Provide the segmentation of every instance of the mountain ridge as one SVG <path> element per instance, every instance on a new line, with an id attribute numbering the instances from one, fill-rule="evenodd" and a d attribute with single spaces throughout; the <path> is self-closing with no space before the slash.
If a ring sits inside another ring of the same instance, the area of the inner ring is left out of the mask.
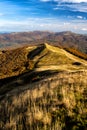
<path id="1" fill-rule="evenodd" d="M 46 43 L 38 45 L 31 46 L 27 46 L 15 49 L 2 50 L 0 54 L 0 129 L 3 130 L 86 130 L 87 126 L 87 60 L 79 57 L 79 53 L 74 52 L 74 56 L 71 52 L 66 51 L 64 48 L 58 47 Z"/>
<path id="2" fill-rule="evenodd" d="M 85 55 L 85 58 L 80 56 L 82 53 L 80 53 L 77 50 L 73 55 L 73 51 L 70 52 L 63 48 L 59 47 L 53 46 L 47 43 L 43 44 L 35 46 L 27 46 L 20 48 L 9 50 L 0 51 L 0 78 L 3 78 L 12 76 L 16 76 L 20 74 L 24 73 L 28 71 L 35 70 L 35 71 L 46 70 L 63 70 L 63 69 L 67 71 L 79 70 L 80 68 L 85 69 L 86 69 L 87 64 L 86 57 Z M 78 56 L 77 53 L 77 51 L 78 52 Z"/>
<path id="3" fill-rule="evenodd" d="M 56 46 L 69 47 L 73 47 L 79 50 L 84 53 L 87 53 L 87 35 L 78 34 L 67 31 L 63 32 L 45 32 L 39 31 L 35 31 L 33 32 L 23 32 L 4 34 L 0 34 L 0 48 L 4 49 L 5 48 L 15 48 L 27 45 L 38 45 L 42 43 L 45 43 L 46 42 Z"/>

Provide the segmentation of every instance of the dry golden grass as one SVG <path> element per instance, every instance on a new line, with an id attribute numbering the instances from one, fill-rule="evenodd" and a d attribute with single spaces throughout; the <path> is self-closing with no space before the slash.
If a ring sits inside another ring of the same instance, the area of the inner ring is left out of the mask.
<path id="1" fill-rule="evenodd" d="M 1 64 L 0 78 L 3 78 L 18 75 L 27 72 L 31 69 L 37 72 L 37 75 L 32 74 L 35 77 L 31 77 L 31 81 L 34 81 L 38 79 L 40 80 L 36 82 L 28 82 L 28 79 L 30 75 L 26 74 L 21 76 L 17 79 L 15 78 L 12 82 L 2 85 L 0 89 L 1 93 L 0 98 L 0 129 L 3 130 L 82 130 L 80 129 L 85 130 L 87 127 L 87 102 L 86 104 L 87 98 L 87 61 L 75 56 L 60 48 L 54 47 L 47 44 L 46 44 L 39 47 L 34 46 L 34 48 L 30 47 L 22 48 L 23 49 L 18 49 L 2 52 L 4 53 L 0 54 Z M 57 70 L 58 73 L 56 73 L 51 76 L 50 72 L 47 71 L 48 70 Z M 46 70 L 46 71 L 45 75 L 43 77 L 43 71 L 42 73 L 36 71 L 41 71 L 41 69 Z M 49 74 L 49 76 L 46 75 Z M 39 79 L 42 78 L 41 80 Z"/>
<path id="2" fill-rule="evenodd" d="M 45 44 L 45 48 L 39 55 L 38 57 L 37 55 L 37 57 L 36 72 L 37 71 L 51 70 L 55 70 L 59 71 L 63 70 L 70 71 L 75 71 L 87 69 L 87 61 L 80 58 L 64 50 L 64 49 L 52 46 L 46 43 Z M 34 57 L 34 59 L 35 61 L 36 57 Z"/>
<path id="3" fill-rule="evenodd" d="M 0 129 L 4 130 L 10 130 L 8 129 L 15 130 L 61 130 L 65 129 L 66 130 L 78 130 L 82 129 L 85 130 L 87 125 L 87 106 L 86 102 L 87 98 L 87 71 L 81 71 L 79 72 L 61 72 L 52 76 L 50 76 L 46 78 L 41 81 L 21 86 L 21 88 L 23 87 L 27 88 L 24 92 L 21 92 L 21 91 L 17 89 L 15 93 L 11 91 L 12 92 L 8 92 L 6 97 L 1 100 L 0 105 Z M 27 86 L 27 85 L 29 85 L 28 89 Z"/>

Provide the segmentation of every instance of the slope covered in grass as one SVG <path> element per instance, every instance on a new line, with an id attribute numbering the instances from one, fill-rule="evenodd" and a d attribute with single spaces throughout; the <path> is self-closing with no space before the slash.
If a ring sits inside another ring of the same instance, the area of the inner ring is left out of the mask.
<path id="1" fill-rule="evenodd" d="M 7 50 L 1 51 L 0 56 L 0 78 L 4 78 L 14 76 L 16 76 L 23 73 L 27 72 L 31 70 L 39 71 L 46 70 L 58 70 L 56 71 L 62 70 L 71 71 L 78 70 L 83 69 L 81 70 L 87 69 L 87 61 L 76 56 L 65 50 L 64 49 L 52 46 L 46 43 L 38 46 L 33 46 L 29 47 L 27 46 L 25 47 L 12 50 Z"/>
<path id="2" fill-rule="evenodd" d="M 43 50 L 40 54 L 35 56 L 35 57 L 32 59 L 37 60 L 36 65 L 36 70 L 47 70 L 45 69 L 49 70 L 47 69 L 54 70 L 64 70 L 69 71 L 70 69 L 70 71 L 83 69 L 87 69 L 87 61 L 80 58 L 72 54 L 61 48 L 55 47 L 50 45 L 46 43 L 44 46 L 45 46 Z"/>
<path id="3" fill-rule="evenodd" d="M 34 46 L 30 47 L 28 46 L 12 50 L 5 50 L 0 52 L 0 130 L 86 130 L 87 128 L 87 61 L 76 56 L 69 52 L 61 48 L 55 47 L 46 43 L 38 46 Z"/>
<path id="4" fill-rule="evenodd" d="M 31 83 L 27 82 L 27 84 L 23 82 L 20 85 L 16 84 L 16 87 L 9 91 L 1 98 L 0 99 L 0 129 L 3 130 L 86 130 L 87 126 L 87 72 L 77 71 L 79 72 L 63 72 L 57 73 L 53 75 L 46 76 L 41 80 L 37 82 Z M 14 86 L 14 81 L 13 83 L 8 85 L 8 88 Z M 23 79 L 25 82 L 28 77 L 26 75 L 26 80 L 24 77 Z"/>

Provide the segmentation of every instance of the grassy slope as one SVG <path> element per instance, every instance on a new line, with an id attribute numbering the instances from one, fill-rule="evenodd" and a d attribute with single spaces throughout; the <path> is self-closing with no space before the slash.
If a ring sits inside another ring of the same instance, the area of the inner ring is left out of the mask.
<path id="1" fill-rule="evenodd" d="M 38 47 L 28 47 L 21 49 L 16 50 L 9 52 L 5 52 L 1 54 L 2 65 L 5 65 L 4 68 L 7 67 L 7 74 L 8 75 L 4 74 L 3 68 L 1 68 L 2 72 L 2 77 L 7 76 L 18 75 L 20 73 L 28 72 L 16 78 L 10 79 L 9 78 L 10 82 L 8 84 L 8 80 L 3 80 L 4 85 L 0 86 L 0 129 L 3 130 L 86 130 L 87 126 L 87 70 L 87 61 L 79 58 L 73 55 L 62 49 L 45 44 L 45 45 Z M 25 65 L 25 61 L 31 63 L 29 62 L 33 61 L 34 67 L 34 73 L 30 74 L 29 69 L 30 71 L 30 67 L 29 64 Z M 16 72 L 13 73 L 13 69 L 16 67 L 18 62 L 19 68 Z M 52 75 L 51 75 L 51 70 L 59 72 Z M 37 82 L 31 82 L 32 80 L 35 81 L 38 77 L 41 80 Z M 7 61 L 6 56 L 10 57 L 9 61 Z M 24 70 L 20 71 L 19 72 L 24 66 Z M 3 62 L 2 58 L 5 57 Z M 8 72 L 8 69 L 10 69 L 10 72 Z M 81 64 L 78 65 L 77 62 Z M 16 56 L 19 55 L 19 57 Z"/>
<path id="2" fill-rule="evenodd" d="M 82 70 L 87 69 L 87 61 L 80 58 L 71 54 L 65 50 L 60 48 L 49 45 L 46 42 L 46 44 L 38 46 L 27 47 L 15 49 L 13 50 L 2 51 L 0 54 L 0 78 L 5 78 L 7 77 L 16 76 L 23 73 L 28 72 L 30 70 L 34 69 L 36 71 L 53 70 L 57 70 L 57 71 L 61 70 L 72 71 Z M 75 62 L 79 62 L 80 64 L 78 65 L 74 64 Z"/>
<path id="3" fill-rule="evenodd" d="M 22 83 L 18 85 L 16 83 L 16 88 L 7 93 L 1 100 L 0 103 L 0 129 L 3 130 L 86 130 L 87 126 L 87 102 L 86 104 L 87 98 L 87 82 L 86 78 L 87 76 L 87 72 L 71 72 L 73 73 L 67 72 L 60 72 L 62 73 L 55 74 L 51 76 L 47 77 L 45 75 L 45 78 L 39 82 L 31 83 L 24 84 Z M 8 88 L 14 85 L 14 82 L 13 84 L 9 84 Z"/>
<path id="4" fill-rule="evenodd" d="M 81 70 L 87 69 L 87 61 L 82 59 L 78 57 L 73 55 L 74 54 L 71 54 L 63 49 L 57 47 L 51 46 L 47 44 L 45 44 L 45 48 L 40 54 L 38 58 L 38 61 L 36 67 L 37 67 L 36 69 L 37 71 L 46 70 L 61 70 L 72 71 L 79 70 L 83 69 Z M 80 65 L 74 65 L 75 62 L 78 62 L 82 64 Z"/>

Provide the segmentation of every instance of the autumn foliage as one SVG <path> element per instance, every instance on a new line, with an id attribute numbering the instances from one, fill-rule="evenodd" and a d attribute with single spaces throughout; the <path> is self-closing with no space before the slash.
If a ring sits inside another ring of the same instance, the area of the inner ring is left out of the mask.
<path id="1" fill-rule="evenodd" d="M 22 73 L 22 72 L 26 72 L 27 70 L 31 70 L 33 67 L 33 62 L 29 60 L 27 56 L 28 54 L 28 53 L 25 48 L 16 48 L 18 49 L 10 50 L 2 51 L 2 54 L 0 54 L 0 78 L 2 78 L 18 75 Z"/>
<path id="2" fill-rule="evenodd" d="M 74 48 L 66 48 L 68 47 L 64 48 L 65 50 L 76 56 L 85 60 L 87 60 L 87 54 L 83 53 L 80 51 Z"/>

